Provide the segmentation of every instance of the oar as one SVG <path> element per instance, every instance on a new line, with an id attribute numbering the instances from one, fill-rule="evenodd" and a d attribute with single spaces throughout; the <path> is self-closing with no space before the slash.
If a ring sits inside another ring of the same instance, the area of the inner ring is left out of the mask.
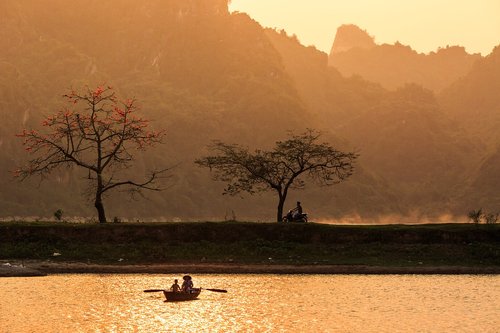
<path id="1" fill-rule="evenodd" d="M 213 291 L 211 292 L 227 293 L 227 290 L 221 289 L 205 288 L 201 288 L 204 290 Z M 163 289 L 147 289 L 143 291 L 148 293 L 151 292 L 159 292 L 166 291 Z"/>
<path id="2" fill-rule="evenodd" d="M 227 293 L 227 290 L 221 289 L 215 289 L 203 288 L 201 289 L 206 290 L 214 292 Z"/>

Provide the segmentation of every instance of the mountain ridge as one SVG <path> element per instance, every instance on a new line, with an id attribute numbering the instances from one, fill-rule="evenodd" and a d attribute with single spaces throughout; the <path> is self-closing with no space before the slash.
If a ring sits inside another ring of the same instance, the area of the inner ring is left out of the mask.
<path id="1" fill-rule="evenodd" d="M 339 27 L 329 57 L 329 65 L 338 69 L 344 76 L 359 75 L 368 80 L 379 83 L 387 89 L 393 90 L 409 83 L 416 83 L 434 91 L 439 92 L 470 71 L 476 61 L 483 57 L 479 54 L 468 54 L 462 46 L 447 46 L 427 54 L 415 52 L 411 47 L 397 42 L 393 44 L 376 44 L 373 37 L 355 25 L 344 25 Z M 343 46 L 339 49 L 340 42 Z"/>

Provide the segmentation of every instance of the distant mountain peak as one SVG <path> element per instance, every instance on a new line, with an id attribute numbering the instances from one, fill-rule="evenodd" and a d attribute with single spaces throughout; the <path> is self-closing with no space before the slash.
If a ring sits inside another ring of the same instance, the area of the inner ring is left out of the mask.
<path id="1" fill-rule="evenodd" d="M 468 54 L 463 46 L 447 46 L 429 54 L 419 53 L 409 46 L 396 42 L 392 44 L 376 44 L 373 37 L 357 26 L 352 24 L 339 26 L 329 57 L 328 65 L 335 68 L 343 75 L 347 77 L 354 75 L 358 75 L 369 81 L 380 83 L 384 88 L 393 90 L 407 83 L 416 83 L 436 92 L 440 91 L 462 76 L 468 73 L 476 61 L 481 58 L 481 54 Z"/>
<path id="2" fill-rule="evenodd" d="M 368 49 L 375 47 L 374 37 L 369 35 L 367 31 L 362 29 L 357 26 L 353 24 L 344 24 L 338 28 L 332 48 L 330 53 L 338 53 L 347 51 L 353 48 L 357 48 Z"/>

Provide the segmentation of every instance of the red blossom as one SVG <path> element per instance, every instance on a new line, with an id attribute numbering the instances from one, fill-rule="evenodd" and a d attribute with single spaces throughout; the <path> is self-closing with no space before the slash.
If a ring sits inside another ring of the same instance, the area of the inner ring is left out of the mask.
<path id="1" fill-rule="evenodd" d="M 114 110 L 117 115 L 123 116 L 121 117 L 125 116 L 126 113 L 127 112 L 122 109 L 116 106 L 115 105 Z"/>
<path id="2" fill-rule="evenodd" d="M 102 86 L 98 86 L 100 87 L 97 87 L 95 91 L 94 90 L 93 95 L 95 98 L 100 97 L 101 94 L 103 93 L 104 89 Z"/>

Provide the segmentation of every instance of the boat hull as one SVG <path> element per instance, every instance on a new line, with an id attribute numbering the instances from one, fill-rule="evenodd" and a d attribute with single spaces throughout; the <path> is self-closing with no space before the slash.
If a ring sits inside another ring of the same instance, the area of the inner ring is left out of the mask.
<path id="1" fill-rule="evenodd" d="M 197 298 L 201 292 L 201 289 L 195 288 L 197 289 L 193 289 L 189 292 L 179 292 L 167 291 L 163 291 L 166 299 L 166 301 L 172 302 L 179 301 L 186 301 L 193 300 Z"/>

